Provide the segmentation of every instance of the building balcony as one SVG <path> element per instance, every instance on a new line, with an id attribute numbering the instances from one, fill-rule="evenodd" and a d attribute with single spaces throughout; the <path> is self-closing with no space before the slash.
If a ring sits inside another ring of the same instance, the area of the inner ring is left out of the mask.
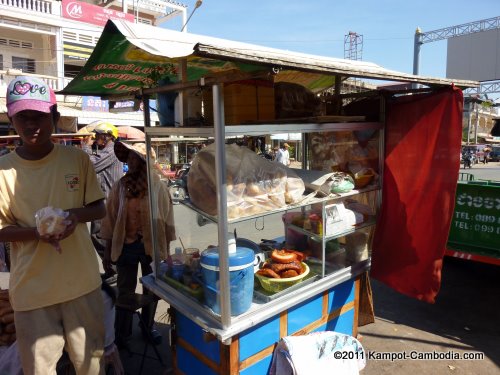
<path id="1" fill-rule="evenodd" d="M 45 0 L 0 0 L 0 7 L 16 8 L 17 10 L 34 12 L 59 16 L 61 15 L 61 1 Z"/>
<path id="2" fill-rule="evenodd" d="M 5 70 L 0 70 L 0 90 L 1 96 L 5 96 L 5 91 L 10 82 L 16 79 L 17 76 L 32 76 L 42 80 L 50 87 L 55 91 L 62 90 L 64 87 L 59 87 L 58 82 L 58 78 L 53 76 L 26 73 L 19 69 L 14 69 L 10 68 Z M 64 86 L 68 84 L 72 80 L 69 78 L 64 78 Z"/>
<path id="3" fill-rule="evenodd" d="M 127 0 L 125 4 L 128 13 L 136 16 L 141 13 L 144 13 L 154 17 L 170 18 L 181 15 L 185 15 L 187 11 L 187 6 L 180 3 L 174 2 L 167 0 Z M 62 2 L 54 0 L 0 0 L 0 10 L 16 10 L 22 12 L 34 12 L 39 15 L 45 14 L 55 16 L 62 16 Z M 93 4 L 103 8 L 107 8 L 111 7 L 116 10 L 123 11 L 123 0 L 114 0 L 109 2 L 101 1 L 97 1 Z"/>

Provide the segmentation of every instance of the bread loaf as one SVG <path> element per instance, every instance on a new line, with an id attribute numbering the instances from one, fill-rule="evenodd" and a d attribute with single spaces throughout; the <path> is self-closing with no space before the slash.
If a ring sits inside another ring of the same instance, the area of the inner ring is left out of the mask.
<path id="1" fill-rule="evenodd" d="M 303 182 L 292 170 L 280 164 L 266 160 L 247 148 L 232 144 L 225 146 L 226 158 L 226 179 L 228 214 L 229 219 L 252 215 L 283 207 L 288 203 L 293 203 L 300 200 L 305 189 Z M 193 161 L 188 177 L 188 190 L 191 201 L 194 205 L 208 214 L 217 215 L 217 207 L 215 157 L 215 145 L 210 145 L 201 150 Z"/>

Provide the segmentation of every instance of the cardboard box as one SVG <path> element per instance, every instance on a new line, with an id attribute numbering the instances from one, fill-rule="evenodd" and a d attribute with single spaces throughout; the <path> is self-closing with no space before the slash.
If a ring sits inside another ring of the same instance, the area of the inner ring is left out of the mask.
<path id="1" fill-rule="evenodd" d="M 265 80 L 245 80 L 241 81 L 233 82 L 224 85 L 224 103 L 225 125 L 235 125 L 246 124 L 258 121 L 275 120 L 275 103 L 273 82 Z M 211 89 L 203 91 L 203 102 L 205 122 L 213 126 L 213 99 Z"/>

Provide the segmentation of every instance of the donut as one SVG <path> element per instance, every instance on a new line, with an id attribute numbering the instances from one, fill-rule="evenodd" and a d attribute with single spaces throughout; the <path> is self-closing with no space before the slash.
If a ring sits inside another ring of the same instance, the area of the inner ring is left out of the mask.
<path id="1" fill-rule="evenodd" d="M 290 263 L 296 260 L 297 260 L 297 255 L 293 253 L 286 250 L 278 250 L 276 249 L 272 251 L 271 257 L 274 262 L 281 263 Z"/>

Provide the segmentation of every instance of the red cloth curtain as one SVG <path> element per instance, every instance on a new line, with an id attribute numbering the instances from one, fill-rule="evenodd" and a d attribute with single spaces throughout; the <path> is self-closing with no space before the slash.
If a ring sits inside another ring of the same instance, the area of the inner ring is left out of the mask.
<path id="1" fill-rule="evenodd" d="M 430 303 L 434 302 L 440 287 L 442 262 L 453 212 L 458 173 L 460 164 L 463 98 L 462 91 L 453 86 L 430 94 L 422 94 L 389 99 L 386 106 L 385 163 L 383 178 L 383 201 L 373 243 L 371 276 L 401 293 Z"/>

